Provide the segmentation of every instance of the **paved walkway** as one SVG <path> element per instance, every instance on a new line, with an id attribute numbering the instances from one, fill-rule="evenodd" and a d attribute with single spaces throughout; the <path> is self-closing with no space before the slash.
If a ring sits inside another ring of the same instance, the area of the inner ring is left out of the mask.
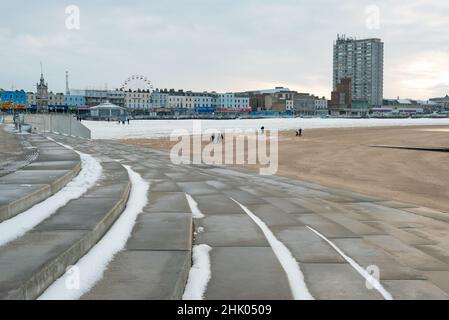
<path id="1" fill-rule="evenodd" d="M 299 264 L 310 292 L 317 299 L 383 299 L 378 291 L 367 288 L 365 279 L 326 241 L 310 230 L 309 226 L 319 232 L 363 268 L 374 266 L 379 269 L 381 285 L 397 299 L 447 299 L 449 291 L 449 214 L 385 199 L 377 199 L 359 194 L 279 177 L 263 177 L 246 171 L 207 166 L 180 166 L 171 164 L 167 155 L 158 151 L 110 142 L 86 141 L 57 137 L 61 140 L 83 151 L 122 160 L 122 164 L 128 164 L 151 183 L 148 206 L 138 220 L 126 249 L 111 264 L 104 278 L 85 298 L 180 298 L 186 276 L 184 267 L 189 256 L 191 230 L 189 216 L 190 210 L 184 194 L 188 193 L 194 198 L 205 218 L 194 221 L 194 245 L 207 243 L 210 247 L 212 276 L 205 294 L 205 299 L 292 299 L 286 275 L 261 230 L 232 198 L 239 202 L 266 223 L 275 236 L 290 250 Z"/>
<path id="2" fill-rule="evenodd" d="M 37 155 L 35 150 L 28 142 L 23 136 L 11 134 L 6 131 L 7 127 L 4 125 L 0 124 L 0 177 L 1 177 L 17 170 L 25 166 L 35 159 Z M 10 125 L 9 128 L 13 128 Z"/>
<path id="3" fill-rule="evenodd" d="M 68 183 L 72 178 L 78 174 L 81 165 L 79 155 L 72 150 L 68 150 L 54 142 L 52 142 L 41 136 L 37 135 L 17 135 L 5 132 L 0 125 L 0 138 L 5 149 L 0 155 L 0 161 L 5 174 L 0 175 L 0 222 L 13 217 L 23 211 L 44 200 L 58 191 Z"/>
<path id="4" fill-rule="evenodd" d="M 298 263 L 309 291 L 317 299 L 383 299 L 382 293 L 367 286 L 365 279 L 354 266 L 380 271 L 380 284 L 396 299 L 449 299 L 449 213 L 437 211 L 387 199 L 378 199 L 359 194 L 275 176 L 265 177 L 242 170 L 202 165 L 191 166 L 171 164 L 167 154 L 154 150 L 104 141 L 91 141 L 51 135 L 56 140 L 99 159 L 107 173 L 101 182 L 84 196 L 70 203 L 30 232 L 0 249 L 0 296 L 34 298 L 64 270 L 58 263 L 62 261 L 63 265 L 75 262 L 101 237 L 121 211 L 116 209 L 109 218 L 112 202 L 125 197 L 128 184 L 127 176 L 119 164 L 128 165 L 150 183 L 149 202 L 140 215 L 124 250 L 117 254 L 102 278 L 82 299 L 181 299 L 191 265 L 191 247 L 203 243 L 210 246 L 211 278 L 205 292 L 205 299 L 293 299 L 292 291 L 287 276 L 265 233 L 250 215 L 248 211 L 265 223 L 269 230 L 291 253 Z M 192 197 L 205 217 L 193 220 L 186 193 Z M 79 250 L 68 251 L 73 243 L 84 243 Z M 100 204 L 91 205 L 92 197 L 101 199 Z M 78 240 L 85 234 L 89 242 Z M 42 139 L 33 135 L 30 139 Z"/>

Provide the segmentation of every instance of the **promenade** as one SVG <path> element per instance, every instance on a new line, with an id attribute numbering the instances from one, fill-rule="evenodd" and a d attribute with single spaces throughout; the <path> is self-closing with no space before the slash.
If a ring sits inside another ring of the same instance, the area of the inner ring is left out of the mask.
<path id="1" fill-rule="evenodd" d="M 449 213 L 415 205 L 276 176 L 262 176 L 245 170 L 202 165 L 173 165 L 165 152 L 111 141 L 87 140 L 50 134 L 46 137 L 34 134 L 24 137 L 40 151 L 38 158 L 50 153 L 65 156 L 45 165 L 53 171 L 65 161 L 79 161 L 80 153 L 96 159 L 103 169 L 97 182 L 78 198 L 71 200 L 22 235 L 0 246 L 0 299 L 36 299 L 62 275 L 66 268 L 83 258 L 111 232 L 131 203 L 134 179 L 126 168 L 130 168 L 148 184 L 147 202 L 133 224 L 131 233 L 124 246 L 107 265 L 101 279 L 78 298 L 85 299 L 182 299 L 192 264 L 192 251 L 199 245 L 209 245 L 210 278 L 203 293 L 203 299 L 295 299 L 305 292 L 315 299 L 449 299 Z M 381 287 L 373 288 L 366 280 L 371 269 L 379 272 Z M 0 177 L 0 186 L 6 185 L 17 172 Z M 303 276 L 305 287 L 299 289 L 296 269 Z M 294 259 L 287 261 L 285 252 L 289 252 Z M 59 152 L 49 152 L 54 147 Z M 20 180 L 21 184 L 33 183 Z"/>

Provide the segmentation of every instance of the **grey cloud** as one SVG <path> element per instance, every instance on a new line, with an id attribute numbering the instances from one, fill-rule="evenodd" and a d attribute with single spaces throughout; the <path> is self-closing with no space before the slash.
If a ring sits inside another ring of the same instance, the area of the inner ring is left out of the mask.
<path id="1" fill-rule="evenodd" d="M 120 1 L 74 1 L 81 9 L 81 29 L 77 31 L 65 30 L 65 3 L 53 1 L 40 1 L 40 5 L 31 7 L 26 1 L 7 2 L 1 6 L 13 13 L 4 17 L 0 24 L 0 43 L 8 43 L 9 50 L 0 54 L 0 87 L 9 88 L 12 84 L 30 90 L 39 77 L 39 60 L 44 62 L 45 73 L 52 90 L 62 91 L 64 87 L 64 70 L 71 71 L 71 87 L 102 86 L 117 87 L 128 75 L 140 73 L 152 79 L 156 87 L 172 87 L 199 90 L 216 90 L 220 91 L 253 89 L 259 86 L 280 84 L 298 90 L 329 96 L 331 90 L 332 60 L 332 44 L 338 32 L 359 37 L 381 37 L 385 43 L 385 97 L 404 95 L 413 97 L 417 91 L 401 86 L 408 72 L 398 72 L 396 65 L 414 61 L 418 55 L 433 50 L 449 53 L 448 22 L 449 4 L 445 1 L 409 1 L 389 0 L 377 1 L 287 0 L 275 1 L 259 0 L 225 1 L 221 0 L 163 1 L 138 1 L 131 3 Z M 373 4 L 380 8 L 380 30 L 366 29 L 366 7 Z M 439 81 L 438 85 L 422 87 L 417 98 L 446 94 L 449 84 Z M 23 6 L 23 10 L 15 9 Z"/>

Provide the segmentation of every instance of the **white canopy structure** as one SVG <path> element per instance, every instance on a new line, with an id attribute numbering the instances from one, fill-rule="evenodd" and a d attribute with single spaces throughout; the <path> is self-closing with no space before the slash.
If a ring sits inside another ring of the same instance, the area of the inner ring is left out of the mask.
<path id="1" fill-rule="evenodd" d="M 104 119 L 120 119 L 125 117 L 126 115 L 126 109 L 122 107 L 113 104 L 109 102 L 105 102 L 98 105 L 90 108 L 90 113 L 93 118 Z"/>

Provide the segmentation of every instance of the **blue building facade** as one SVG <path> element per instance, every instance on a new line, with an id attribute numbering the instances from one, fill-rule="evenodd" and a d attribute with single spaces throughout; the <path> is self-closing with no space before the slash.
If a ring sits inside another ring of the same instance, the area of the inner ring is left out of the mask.
<path id="1" fill-rule="evenodd" d="M 23 105 L 23 106 L 27 105 L 27 95 L 25 91 L 21 90 L 20 91 L 16 90 L 17 91 L 0 91 L 0 102 L 3 103 L 7 102 L 11 102 L 17 105 Z"/>
<path id="2" fill-rule="evenodd" d="M 66 106 L 73 107 L 78 107 L 85 106 L 86 104 L 86 97 L 81 95 L 65 95 L 64 98 L 64 103 Z"/>

